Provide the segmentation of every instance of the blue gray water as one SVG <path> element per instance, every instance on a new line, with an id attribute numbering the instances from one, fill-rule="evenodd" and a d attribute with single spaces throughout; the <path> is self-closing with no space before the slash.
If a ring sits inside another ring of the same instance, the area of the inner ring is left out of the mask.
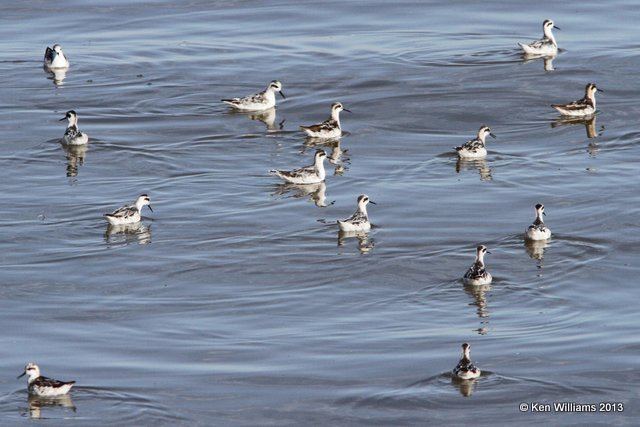
<path id="1" fill-rule="evenodd" d="M 61 425 L 438 425 L 516 423 L 520 425 L 634 425 L 638 410 L 638 219 L 639 114 L 640 10 L 633 1 L 531 2 L 429 2 L 341 1 L 304 2 L 36 1 L 0 3 L 0 181 L 2 185 L 0 256 L 0 417 L 3 425 L 23 425 L 40 416 Z M 339 144 L 323 146 L 333 157 L 324 189 L 284 187 L 266 171 L 309 164 L 318 145 L 304 139 L 297 126 L 323 120 L 335 100 L 354 112 L 341 115 L 346 133 Z M 68 400 L 60 402 L 28 400 L 25 380 L 15 380 L 27 361 L 39 362 L 45 376 L 78 381 Z M 275 117 L 232 113 L 218 99 L 257 92 L 273 79 L 282 80 L 287 100 L 279 99 Z M 547 72 L 543 60 L 523 62 L 515 42 L 538 39 L 544 18 L 555 20 L 561 51 Z M 590 80 L 606 91 L 598 95 L 599 114 L 593 123 L 561 121 L 549 104 L 579 99 Z M 121 234 L 109 229 L 101 216 L 145 192 L 151 196 L 154 212 L 145 211 L 141 227 Z M 361 192 L 378 203 L 368 209 L 375 228 L 364 238 L 340 238 L 334 220 L 350 215 Z M 623 402 L 624 413 L 520 413 L 519 403 Z M 451 148 L 471 138 L 483 123 L 499 137 L 489 141 L 486 161 L 458 164 Z M 495 283 L 483 289 L 465 288 L 460 279 L 481 242 L 492 250 L 486 261 Z M 538 202 L 544 203 L 553 237 L 546 247 L 524 245 L 523 236 Z M 449 374 L 465 341 L 484 375 L 474 384 L 453 383 Z M 86 148 L 68 150 L 59 143 L 66 124 L 58 121 L 71 108 L 91 140 Z M 43 50 L 54 43 L 62 44 L 72 64 L 65 76 L 51 76 L 40 67 Z"/>

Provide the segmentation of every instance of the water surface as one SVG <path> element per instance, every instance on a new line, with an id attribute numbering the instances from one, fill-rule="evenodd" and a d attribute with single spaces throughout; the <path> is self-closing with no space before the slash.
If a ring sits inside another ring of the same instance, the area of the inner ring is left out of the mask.
<path id="1" fill-rule="evenodd" d="M 630 1 L 545 4 L 486 2 L 319 2 L 312 6 L 297 2 L 92 2 L 27 2 L 0 5 L 0 87 L 5 101 L 0 111 L 0 179 L 3 184 L 0 307 L 3 342 L 0 411 L 5 422 L 19 426 L 36 417 L 54 419 L 58 425 L 350 425 L 495 424 L 509 418 L 524 426 L 548 422 L 570 425 L 631 425 L 638 414 L 636 322 L 639 196 L 637 185 L 640 42 L 637 36 L 638 8 Z M 14 379 L 28 360 L 38 362 L 47 376 L 78 381 L 68 402 L 28 400 L 25 383 Z M 312 188 L 284 186 L 266 171 L 309 164 L 317 147 L 332 153 L 325 185 Z M 254 93 L 274 78 L 283 82 L 286 97 L 270 115 L 232 113 L 218 99 Z M 562 50 L 547 71 L 543 60 L 522 61 L 515 42 L 536 39 L 547 16 L 563 29 L 556 34 Z M 600 112 L 592 123 L 562 121 L 548 104 L 579 99 L 590 80 L 606 91 L 597 97 Z M 323 120 L 336 100 L 354 112 L 341 115 L 346 134 L 338 144 L 305 140 L 297 126 Z M 151 195 L 154 212 L 146 211 L 140 228 L 110 230 L 101 216 L 145 193 Z M 520 413 L 519 403 L 624 402 L 624 413 Z M 375 228 L 365 237 L 340 237 L 334 220 L 350 215 L 361 192 L 378 203 L 368 208 Z M 499 137 L 490 141 L 487 160 L 458 163 L 451 148 L 471 138 L 483 123 Z M 486 261 L 495 283 L 479 289 L 463 286 L 460 279 L 481 242 L 492 250 Z M 461 342 L 472 343 L 472 356 L 485 373 L 475 384 L 452 382 L 449 372 L 457 361 Z M 544 202 L 553 236 L 547 245 L 526 245 L 522 238 L 538 202 Z M 69 108 L 77 111 L 89 146 L 70 149 L 59 144 L 65 125 L 58 121 Z M 65 76 L 52 76 L 41 70 L 42 51 L 54 43 L 62 44 L 72 64 Z"/>

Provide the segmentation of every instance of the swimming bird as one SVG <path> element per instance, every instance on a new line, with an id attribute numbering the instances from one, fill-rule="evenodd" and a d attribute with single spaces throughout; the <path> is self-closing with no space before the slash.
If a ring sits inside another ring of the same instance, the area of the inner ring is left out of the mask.
<path id="1" fill-rule="evenodd" d="M 486 157 L 487 153 L 485 145 L 485 139 L 488 134 L 494 138 L 496 137 L 488 126 L 481 126 L 478 131 L 476 139 L 471 140 L 460 146 L 454 147 L 460 158 L 471 159 L 478 159 Z"/>
<path id="2" fill-rule="evenodd" d="M 328 119 L 321 123 L 308 126 L 299 126 L 308 136 L 318 138 L 336 138 L 341 136 L 342 132 L 340 122 L 339 113 L 342 111 L 352 112 L 347 109 L 339 102 L 334 102 L 331 107 L 331 114 Z"/>
<path id="3" fill-rule="evenodd" d="M 484 258 L 485 253 L 490 253 L 485 245 L 479 245 L 477 248 L 476 258 L 474 263 L 470 267 L 465 274 L 463 278 L 464 284 L 471 285 L 483 285 L 490 284 L 492 280 L 491 274 L 485 269 Z"/>
<path id="4" fill-rule="evenodd" d="M 80 131 L 77 125 L 78 121 L 78 117 L 77 113 L 73 110 L 68 110 L 65 115 L 60 121 L 68 120 L 68 124 L 63 139 L 66 144 L 71 145 L 82 145 L 88 143 L 88 135 Z"/>
<path id="5" fill-rule="evenodd" d="M 265 110 L 276 106 L 276 101 L 275 92 L 278 92 L 285 100 L 286 98 L 282 90 L 282 84 L 277 80 L 272 80 L 265 90 L 256 94 L 238 98 L 222 99 L 222 101 L 239 110 L 254 111 Z"/>
<path id="6" fill-rule="evenodd" d="M 112 212 L 113 213 L 104 214 L 105 219 L 112 225 L 132 224 L 141 221 L 141 210 L 146 204 L 153 213 L 153 211 L 150 205 L 150 198 L 146 193 L 139 196 L 134 204 L 124 206 Z"/>
<path id="7" fill-rule="evenodd" d="M 40 375 L 40 367 L 34 363 L 28 363 L 25 367 L 24 372 L 16 378 L 20 378 L 25 375 L 29 375 L 28 382 L 28 390 L 30 394 L 39 396 L 48 397 L 59 396 L 67 394 L 71 388 L 75 383 L 75 381 L 64 382 L 49 378 Z"/>
<path id="8" fill-rule="evenodd" d="M 563 115 L 573 117 L 586 117 L 596 113 L 596 105 L 595 92 L 597 91 L 604 92 L 593 83 L 588 83 L 585 88 L 585 95 L 582 99 L 571 102 L 567 104 L 552 104 L 551 106 Z"/>
<path id="9" fill-rule="evenodd" d="M 545 240 L 550 238 L 551 232 L 549 228 L 544 224 L 542 216 L 547 214 L 543 211 L 545 209 L 543 204 L 539 203 L 535 205 L 536 217 L 534 221 L 528 228 L 526 232 L 526 238 L 533 240 Z"/>
<path id="10" fill-rule="evenodd" d="M 288 171 L 272 169 L 269 172 L 273 173 L 286 181 L 295 184 L 315 184 L 324 181 L 326 175 L 324 165 L 324 161 L 327 156 L 326 152 L 322 150 L 317 150 L 314 157 L 314 164 L 297 169 Z"/>
<path id="11" fill-rule="evenodd" d="M 63 69 L 69 67 L 69 62 L 66 57 L 60 45 L 54 43 L 53 48 L 47 46 L 45 51 L 44 58 L 44 67 L 51 69 Z"/>
<path id="12" fill-rule="evenodd" d="M 453 375 L 461 379 L 471 379 L 478 378 L 481 374 L 481 370 L 474 365 L 470 358 L 470 345 L 467 343 L 462 343 L 462 356 L 455 368 L 453 370 Z"/>
<path id="13" fill-rule="evenodd" d="M 537 40 L 529 44 L 519 43 L 525 54 L 532 55 L 556 55 L 558 51 L 558 46 L 552 32 L 553 27 L 559 30 L 561 29 L 555 26 L 553 21 L 547 18 L 543 23 L 543 37 L 539 40 Z"/>
<path id="14" fill-rule="evenodd" d="M 367 195 L 363 194 L 357 198 L 357 208 L 354 214 L 347 218 L 342 220 L 338 220 L 337 222 L 341 231 L 352 232 L 369 231 L 371 227 L 369 220 L 366 206 L 369 203 L 376 204 L 375 202 L 371 201 Z"/>

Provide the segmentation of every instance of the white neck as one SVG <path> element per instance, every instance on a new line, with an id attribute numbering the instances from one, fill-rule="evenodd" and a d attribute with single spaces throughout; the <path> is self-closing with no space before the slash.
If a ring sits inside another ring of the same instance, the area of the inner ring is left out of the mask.
<path id="1" fill-rule="evenodd" d="M 77 126 L 78 119 L 77 116 L 76 116 L 73 115 L 68 118 L 68 128 L 70 127 Z"/>
<path id="2" fill-rule="evenodd" d="M 557 44 L 553 35 L 552 31 L 552 27 L 545 27 L 543 31 L 545 37 L 546 37 L 552 41 L 553 45 L 557 47 Z"/>
<path id="3" fill-rule="evenodd" d="M 467 347 L 463 349 L 463 358 L 470 359 L 470 349 L 471 348 Z"/>
<path id="4" fill-rule="evenodd" d="M 484 252 L 482 251 L 478 251 L 476 258 L 476 262 L 481 264 L 484 265 Z"/>
<path id="5" fill-rule="evenodd" d="M 325 170 L 324 163 L 325 157 L 316 157 L 315 164 L 316 169 L 318 170 L 318 174 L 321 179 L 324 180 L 325 176 Z"/>
<path id="6" fill-rule="evenodd" d="M 340 110 L 336 109 L 337 110 L 332 110 L 331 114 L 331 118 L 337 122 L 338 123 L 338 127 L 342 127 L 340 125 L 340 119 L 339 114 L 340 116 Z"/>
<path id="7" fill-rule="evenodd" d="M 138 212 L 141 212 L 142 209 L 145 204 L 145 203 L 144 199 L 140 199 L 138 200 L 137 200 L 135 205 Z"/>
<path id="8" fill-rule="evenodd" d="M 275 101 L 275 91 L 273 88 L 269 87 L 268 87 L 264 94 L 267 99 L 272 102 Z"/>
<path id="9" fill-rule="evenodd" d="M 596 90 L 590 89 L 589 88 L 586 92 L 586 97 L 592 101 L 595 110 L 596 106 L 595 91 Z"/>
<path id="10" fill-rule="evenodd" d="M 359 203 L 358 208 L 359 211 L 363 214 L 368 217 L 367 207 L 365 203 Z"/>
<path id="11" fill-rule="evenodd" d="M 36 378 L 40 377 L 40 373 L 39 370 L 35 370 L 37 371 L 30 372 L 28 373 L 29 377 L 28 378 L 28 383 L 31 384 Z"/>

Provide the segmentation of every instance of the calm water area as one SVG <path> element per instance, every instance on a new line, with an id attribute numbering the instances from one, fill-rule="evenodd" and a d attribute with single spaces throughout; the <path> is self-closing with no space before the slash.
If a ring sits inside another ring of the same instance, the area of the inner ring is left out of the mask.
<path id="1" fill-rule="evenodd" d="M 639 338 L 640 126 L 640 6 L 631 0 L 565 2 L 435 1 L 57 1 L 0 2 L 0 338 L 0 426 L 31 425 L 37 417 L 57 426 L 222 426 L 559 425 L 582 426 L 639 425 Z M 30 360 L 39 364 L 45 376 L 77 382 L 67 399 L 29 399 L 25 380 L 15 378 Z M 274 79 L 282 81 L 284 95 L 274 110 L 258 114 L 233 112 L 219 99 L 256 93 Z M 315 186 L 285 185 L 267 171 L 309 165 L 317 148 L 328 151 L 326 182 Z M 135 228 L 111 229 L 101 215 L 136 199 L 142 192 L 150 195 L 153 208 Z M 338 141 L 307 140 L 297 127 L 323 121 L 336 100 L 353 112 L 341 114 L 344 136 Z M 516 43 L 539 39 L 544 18 L 553 18 L 561 52 L 551 60 L 523 58 Z M 597 83 L 598 114 L 591 120 L 564 120 L 549 105 L 580 99 L 588 82 Z M 360 236 L 340 235 L 335 220 L 352 215 L 359 193 L 378 203 L 368 207 L 373 229 Z M 486 160 L 459 162 L 452 148 L 472 138 L 483 123 L 498 137 L 488 139 Z M 495 279 L 490 286 L 468 287 L 461 280 L 480 243 L 490 247 L 485 263 Z M 526 244 L 522 234 L 534 218 L 534 204 L 544 203 L 553 238 L 542 244 Z M 472 344 L 472 358 L 484 372 L 476 382 L 458 382 L 451 378 L 463 341 Z M 79 114 L 79 127 L 91 138 L 87 146 L 69 147 L 61 144 L 66 122 L 59 121 L 71 108 Z M 41 67 L 44 49 L 61 43 L 71 64 L 66 73 L 48 73 Z M 554 410 L 553 402 L 596 404 L 597 413 Z M 622 404 L 601 409 L 600 402 Z"/>

